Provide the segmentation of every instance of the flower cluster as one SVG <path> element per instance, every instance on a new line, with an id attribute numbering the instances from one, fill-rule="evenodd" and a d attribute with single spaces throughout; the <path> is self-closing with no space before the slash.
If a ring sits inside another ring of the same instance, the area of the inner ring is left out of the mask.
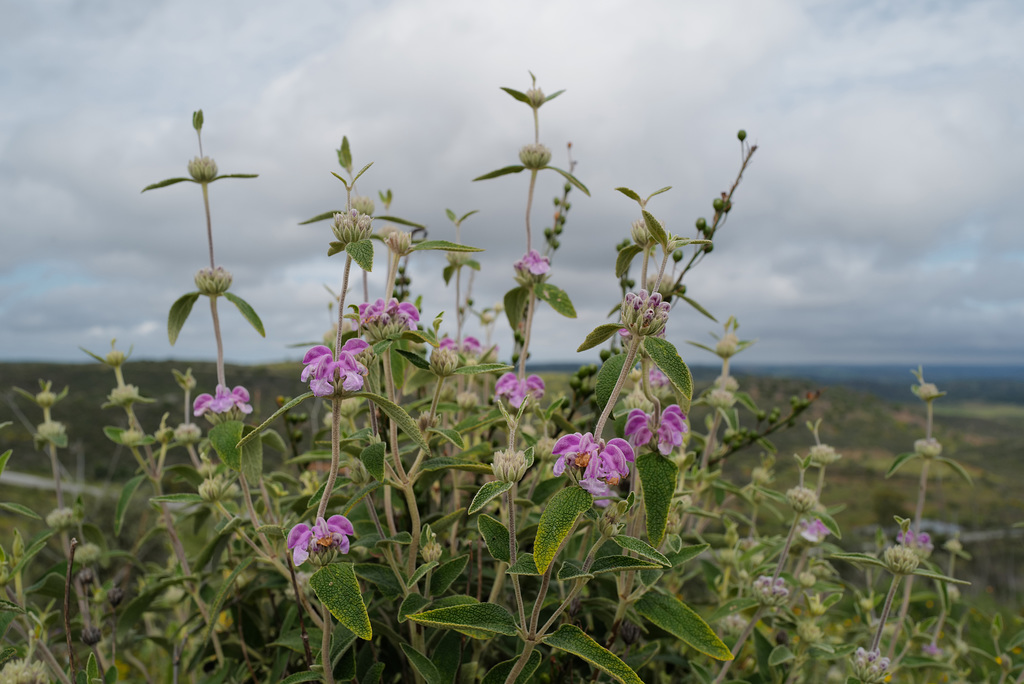
<path id="1" fill-rule="evenodd" d="M 638 448 L 650 444 L 654 437 L 655 431 L 657 435 L 657 448 L 662 455 L 667 455 L 682 444 L 683 436 L 688 430 L 685 416 L 678 405 L 673 404 L 667 407 L 661 414 L 660 421 L 656 421 L 654 416 L 650 415 L 639 409 L 632 410 L 628 415 L 624 430 L 625 437 L 633 448 Z"/>
<path id="2" fill-rule="evenodd" d="M 239 420 L 242 416 L 250 413 L 254 410 L 249 403 L 251 394 L 242 386 L 237 386 L 230 390 L 225 386 L 217 384 L 214 397 L 206 392 L 197 396 L 194 401 L 193 408 L 195 417 L 206 415 L 208 420 L 215 423 L 230 420 Z"/>
<path id="3" fill-rule="evenodd" d="M 496 399 L 506 398 L 513 407 L 519 408 L 528 395 L 538 400 L 542 398 L 545 390 L 545 384 L 539 376 L 531 375 L 524 380 L 519 380 L 513 372 L 505 373 L 496 383 L 495 390 Z"/>
<path id="4" fill-rule="evenodd" d="M 897 538 L 898 543 L 914 550 L 921 558 L 927 558 L 933 552 L 934 547 L 929 534 L 924 532 L 916 533 L 909 528 L 907 531 L 898 533 Z"/>
<path id="5" fill-rule="evenodd" d="M 439 341 L 439 348 L 444 349 L 450 349 L 471 356 L 476 356 L 480 354 L 483 348 L 481 343 L 477 338 L 470 336 L 464 337 L 460 346 L 453 338 L 446 336 Z"/>
<path id="6" fill-rule="evenodd" d="M 670 386 L 671 382 L 667 376 L 657 367 L 652 367 L 649 372 L 649 380 L 652 387 L 656 389 L 662 389 Z"/>
<path id="7" fill-rule="evenodd" d="M 304 382 L 308 381 L 315 396 L 324 397 L 334 395 L 338 390 L 338 383 L 344 392 L 354 392 L 362 389 L 367 368 L 356 359 L 356 354 L 368 349 L 369 345 L 364 341 L 354 337 L 344 344 L 336 360 L 329 347 L 318 345 L 308 350 L 303 359 L 305 366 L 299 378 Z"/>
<path id="8" fill-rule="evenodd" d="M 355 534 L 352 524 L 344 515 L 333 515 L 325 521 L 323 517 L 318 517 L 313 527 L 300 523 L 294 526 L 288 534 L 287 545 L 292 552 L 292 557 L 295 565 L 299 566 L 308 559 L 312 559 L 315 564 L 323 565 L 331 562 L 338 553 L 347 553 L 350 545 L 348 537 Z"/>
<path id="9" fill-rule="evenodd" d="M 888 670 L 891 660 L 887 657 L 882 657 L 879 650 L 867 651 L 861 647 L 856 650 L 852 660 L 853 675 L 865 684 L 877 684 L 885 681 L 890 674 Z"/>
<path id="10" fill-rule="evenodd" d="M 627 293 L 622 303 L 620 311 L 623 325 L 629 333 L 641 336 L 647 336 L 656 335 L 663 331 L 667 322 L 670 305 L 663 301 L 661 294 L 657 292 L 649 294 L 646 290 L 642 289 L 635 293 Z"/>
<path id="11" fill-rule="evenodd" d="M 774 579 L 766 575 L 761 575 L 754 582 L 752 586 L 754 596 L 763 606 L 770 607 L 780 606 L 787 602 L 790 591 L 785 581 L 780 577 Z"/>
<path id="12" fill-rule="evenodd" d="M 336 238 L 343 246 L 369 238 L 371 230 L 372 218 L 353 207 L 347 212 L 335 213 L 331 228 Z"/>
<path id="13" fill-rule="evenodd" d="M 550 271 L 550 258 L 543 256 L 536 250 L 532 249 L 520 259 L 513 264 L 515 271 L 515 278 L 520 284 L 527 285 L 531 283 L 541 282 L 546 274 Z"/>
<path id="14" fill-rule="evenodd" d="M 553 467 L 554 474 L 561 475 L 568 468 L 582 469 L 583 473 L 579 485 L 596 496 L 609 496 L 610 490 L 609 485 L 617 485 L 621 479 L 629 475 L 628 463 L 635 461 L 633 449 L 624 439 L 614 438 L 607 442 L 595 439 L 591 433 L 576 433 L 562 436 L 555 444 L 551 453 L 557 457 Z"/>
<path id="15" fill-rule="evenodd" d="M 365 302 L 359 305 L 359 321 L 367 336 L 370 341 L 379 341 L 408 330 L 412 330 L 416 328 L 420 317 L 419 312 L 413 304 L 406 302 L 399 303 L 394 297 L 387 303 L 381 298 L 372 303 Z"/>

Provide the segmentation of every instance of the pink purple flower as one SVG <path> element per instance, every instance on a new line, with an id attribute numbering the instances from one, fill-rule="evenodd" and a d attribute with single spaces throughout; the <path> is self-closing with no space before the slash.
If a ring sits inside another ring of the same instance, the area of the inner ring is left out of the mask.
<path id="1" fill-rule="evenodd" d="M 924 654 L 934 658 L 939 658 L 942 656 L 943 652 L 942 648 L 937 646 L 935 643 L 931 643 L 924 645 L 921 649 Z"/>
<path id="2" fill-rule="evenodd" d="M 503 375 L 497 382 L 495 388 L 496 398 L 505 397 L 513 407 L 519 408 L 526 397 L 531 394 L 537 400 L 542 399 L 545 389 L 545 384 L 539 376 L 531 375 L 524 380 L 519 380 L 514 373 L 509 372 Z"/>
<path id="3" fill-rule="evenodd" d="M 682 444 L 683 435 L 688 431 L 684 415 L 678 405 L 672 404 L 662 411 L 660 422 L 655 429 L 655 419 L 640 409 L 633 409 L 628 415 L 624 429 L 625 437 L 634 448 L 638 448 L 648 445 L 654 437 L 654 432 L 656 428 L 658 450 L 662 455 L 667 455 Z"/>
<path id="4" fill-rule="evenodd" d="M 901 544 L 921 553 L 926 556 L 932 552 L 934 547 L 932 542 L 928 533 L 916 533 L 912 530 L 908 529 L 905 533 L 901 531 L 897 536 L 897 541 Z"/>
<path id="5" fill-rule="evenodd" d="M 219 414 L 226 413 L 236 408 L 243 414 L 250 414 L 253 410 L 249 403 L 250 399 L 249 392 L 242 386 L 237 386 L 229 391 L 224 385 L 217 385 L 214 397 L 207 393 L 199 394 L 194 401 L 194 416 L 201 416 L 206 413 Z"/>
<path id="6" fill-rule="evenodd" d="M 322 555 L 335 552 L 348 553 L 350 544 L 347 536 L 354 536 L 354 529 L 350 521 L 342 515 L 333 515 L 325 521 L 323 517 L 318 517 L 312 528 L 304 523 L 297 524 L 290 530 L 287 541 L 288 549 L 292 551 L 293 562 L 297 566 L 305 562 L 311 555 Z"/>
<path id="7" fill-rule="evenodd" d="M 562 475 L 568 467 L 582 470 L 582 476 L 579 481 L 580 486 L 595 496 L 608 496 L 611 492 L 609 485 L 617 485 L 621 479 L 629 475 L 628 463 L 634 462 L 635 458 L 632 447 L 624 439 L 614 438 L 606 443 L 602 440 L 595 440 L 592 433 L 575 433 L 563 436 L 555 444 L 551 453 L 557 457 L 553 467 L 554 475 Z"/>
<path id="8" fill-rule="evenodd" d="M 548 273 L 550 269 L 550 258 L 541 255 L 537 250 L 530 249 L 520 260 L 516 261 L 513 265 L 518 274 L 525 276 L 528 274 L 535 276 L 540 276 Z"/>
<path id="9" fill-rule="evenodd" d="M 369 338 L 378 340 L 387 338 L 393 335 L 416 328 L 420 317 L 417 308 L 409 302 L 400 302 L 393 298 L 387 303 L 381 298 L 372 303 L 366 302 L 359 305 L 359 314 L 360 326 L 366 331 Z"/>
<path id="10" fill-rule="evenodd" d="M 303 361 L 305 365 L 299 379 L 304 382 L 308 381 L 315 396 L 329 396 L 334 394 L 338 382 L 342 390 L 349 392 L 359 391 L 363 387 L 364 377 L 368 372 L 365 366 L 356 359 L 355 355 L 370 347 L 365 341 L 354 337 L 344 344 L 336 361 L 329 347 L 321 345 L 314 346 L 305 355 Z"/>
<path id="11" fill-rule="evenodd" d="M 654 388 L 659 389 L 670 386 L 671 382 L 667 376 L 657 367 L 652 367 L 649 372 L 649 379 L 650 383 Z M 664 329 L 659 336 L 664 337 Z"/>
<path id="12" fill-rule="evenodd" d="M 797 530 L 801 537 L 812 544 L 816 544 L 820 543 L 830 534 L 829 530 L 820 519 L 816 518 L 812 520 L 801 520 L 798 524 Z"/>
<path id="13" fill-rule="evenodd" d="M 457 344 L 456 340 L 446 336 L 440 340 L 439 347 L 442 349 L 449 349 L 461 352 L 468 355 L 473 356 L 479 355 L 482 350 L 482 346 L 478 339 L 471 336 L 467 336 L 462 339 L 461 347 Z"/>

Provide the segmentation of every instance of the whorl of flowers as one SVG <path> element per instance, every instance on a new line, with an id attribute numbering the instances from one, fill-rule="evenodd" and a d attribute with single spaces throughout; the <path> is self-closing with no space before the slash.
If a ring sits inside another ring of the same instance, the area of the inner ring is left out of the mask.
<path id="1" fill-rule="evenodd" d="M 250 395 L 247 389 L 242 386 L 237 386 L 230 390 L 225 386 L 217 385 L 214 396 L 207 393 L 200 394 L 196 397 L 193 404 L 194 415 L 198 417 L 205 415 L 210 422 L 215 424 L 220 422 L 234 420 L 241 420 L 242 416 L 250 413 L 254 410 L 249 403 Z"/>
<path id="2" fill-rule="evenodd" d="M 315 396 L 323 397 L 336 395 L 339 391 L 354 392 L 361 390 L 368 369 L 356 359 L 356 355 L 369 348 L 368 343 L 355 337 L 344 344 L 336 359 L 329 347 L 320 345 L 315 346 L 308 350 L 303 359 L 305 366 L 300 376 L 302 382 L 309 381 L 311 390 Z"/>
<path id="3" fill-rule="evenodd" d="M 550 257 L 542 256 L 537 250 L 531 249 L 520 259 L 512 264 L 515 271 L 515 278 L 521 285 L 528 285 L 532 283 L 542 282 L 550 270 Z"/>
<path id="4" fill-rule="evenodd" d="M 335 515 L 325 520 L 319 516 L 312 528 L 304 523 L 296 524 L 288 534 L 287 546 L 297 567 L 309 559 L 315 564 L 324 565 L 333 561 L 338 553 L 344 554 L 348 552 L 350 545 L 348 537 L 355 534 L 352 524 L 345 516 Z"/>
<path id="5" fill-rule="evenodd" d="M 621 306 L 621 316 L 623 325 L 630 334 L 644 336 L 655 335 L 664 330 L 668 317 L 670 305 L 664 301 L 660 293 L 656 292 L 649 294 L 646 290 L 642 289 L 635 293 L 631 292 L 626 294 Z"/>
<path id="6" fill-rule="evenodd" d="M 363 240 L 368 238 L 372 229 L 372 217 L 353 208 L 346 212 L 335 213 L 332 225 L 332 230 L 338 241 L 345 245 Z"/>
<path id="7" fill-rule="evenodd" d="M 545 383 L 538 375 L 530 375 L 521 382 L 513 372 L 505 373 L 496 383 L 495 390 L 496 399 L 506 398 L 513 407 L 519 408 L 528 395 L 538 400 L 542 398 L 545 390 Z"/>
<path id="8" fill-rule="evenodd" d="M 779 606 L 787 602 L 790 591 L 785 581 L 780 577 L 774 579 L 766 575 L 762 575 L 755 580 L 752 586 L 754 596 L 763 606 L 770 607 Z"/>
<path id="9" fill-rule="evenodd" d="M 387 303 L 381 298 L 372 303 L 366 302 L 359 305 L 359 316 L 360 326 L 365 332 L 367 339 L 373 342 L 387 339 L 402 332 L 415 329 L 420 318 L 419 312 L 413 304 L 406 302 L 400 302 L 393 298 Z"/>
<path id="10" fill-rule="evenodd" d="M 857 649 L 851 660 L 853 675 L 865 684 L 878 684 L 885 681 L 891 674 L 888 670 L 891 660 L 887 657 L 882 657 L 879 650 L 867 651 L 862 647 Z"/>
<path id="11" fill-rule="evenodd" d="M 629 475 L 628 463 L 636 461 L 632 447 L 624 439 L 614 438 L 606 443 L 602 440 L 596 440 L 591 433 L 576 433 L 563 436 L 555 444 L 551 453 L 557 457 L 553 467 L 554 475 L 561 475 L 568 469 L 581 472 L 579 485 L 595 496 L 608 496 L 611 491 L 609 486 L 617 485 L 621 479 Z"/>
<path id="12" fill-rule="evenodd" d="M 650 444 L 654 438 L 656 429 L 657 441 L 657 448 L 662 455 L 667 455 L 682 444 L 683 436 L 688 430 L 686 423 L 686 417 L 678 406 L 674 404 L 667 407 L 661 414 L 660 421 L 655 429 L 655 417 L 639 409 L 632 410 L 628 415 L 624 430 L 625 437 L 634 449 Z"/>

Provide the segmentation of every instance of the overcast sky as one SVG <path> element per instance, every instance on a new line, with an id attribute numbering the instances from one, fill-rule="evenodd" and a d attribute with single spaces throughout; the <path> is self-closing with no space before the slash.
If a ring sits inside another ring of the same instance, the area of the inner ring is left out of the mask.
<path id="1" fill-rule="evenodd" d="M 335 149 L 347 134 L 357 166 L 375 162 L 358 186 L 363 195 L 393 189 L 392 213 L 427 225 L 431 239 L 455 238 L 443 210 L 481 210 L 464 225 L 463 241 L 485 248 L 474 290 L 477 306 L 490 305 L 513 285 L 511 263 L 525 251 L 526 174 L 473 183 L 474 176 L 516 162 L 518 148 L 533 139 L 530 111 L 498 88 L 528 89 L 530 69 L 545 92 L 567 91 L 541 109 L 540 136 L 563 169 L 569 140 L 591 199 L 576 191 L 550 279 L 569 293 L 580 316 L 571 322 L 542 307 L 536 320 L 533 350 L 538 361 L 591 361 L 574 348 L 618 300 L 614 245 L 627 235 L 638 208 L 612 189 L 623 184 L 644 193 L 672 185 L 648 207 L 673 231 L 686 235 L 739 170 L 738 128 L 759 146 L 712 254 L 686 278 L 690 294 L 720 319 L 738 317 L 741 337 L 760 341 L 740 359 L 752 362 L 1024 363 L 1024 148 L 1024 6 L 1016 2 L 831 2 L 768 0 L 745 2 L 482 0 L 355 2 L 0 0 L 0 360 L 87 360 L 77 347 L 103 352 L 112 337 L 141 358 L 210 359 L 215 352 L 208 306 L 200 302 L 173 348 L 166 335 L 166 311 L 208 261 L 200 187 L 188 182 L 141 195 L 145 185 L 182 174 L 198 150 L 190 113 L 205 110 L 204 149 L 225 173 L 259 173 L 258 180 L 221 180 L 210 187 L 217 261 L 235 274 L 232 291 L 253 304 L 268 329 L 263 340 L 222 300 L 227 358 L 236 363 L 299 358 L 291 343 L 320 339 L 329 324 L 325 286 L 338 290 L 344 261 L 327 257 L 328 223 L 299 226 L 298 221 L 345 204 Z M 424 317 L 454 309 L 454 290 L 442 287 L 443 253 L 425 253 L 410 265 L 414 291 L 425 293 Z M 668 334 L 691 364 L 715 360 L 684 340 L 708 341 L 716 325 L 684 305 L 674 310 Z M 533 221 L 537 245 L 563 181 L 551 172 L 540 175 Z M 382 295 L 384 262 L 379 247 L 370 296 Z M 496 338 L 507 357 L 511 339 L 502 325 Z"/>

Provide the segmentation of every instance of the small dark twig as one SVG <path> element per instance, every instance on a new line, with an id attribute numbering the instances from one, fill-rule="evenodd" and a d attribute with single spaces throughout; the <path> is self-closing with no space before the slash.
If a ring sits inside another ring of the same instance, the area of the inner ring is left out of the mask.
<path id="1" fill-rule="evenodd" d="M 287 563 L 289 569 L 298 607 L 298 615 L 301 633 L 308 669 L 312 669 L 313 663 L 313 659 L 308 634 L 305 627 L 303 616 L 303 608 L 301 600 L 299 598 L 299 590 L 293 564 L 290 559 Z"/>
<path id="2" fill-rule="evenodd" d="M 72 573 L 75 551 L 76 547 L 78 543 L 76 538 L 71 538 L 67 567 L 65 585 L 65 592 L 63 609 L 64 623 L 66 634 L 69 662 L 71 670 L 72 679 L 76 677 L 77 666 L 75 660 L 75 653 L 73 647 L 70 620 L 70 597 L 72 578 Z"/>

